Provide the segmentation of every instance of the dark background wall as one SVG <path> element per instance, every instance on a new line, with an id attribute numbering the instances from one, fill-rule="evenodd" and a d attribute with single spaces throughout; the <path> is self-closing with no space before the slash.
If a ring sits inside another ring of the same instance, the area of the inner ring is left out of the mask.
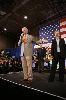
<path id="1" fill-rule="evenodd" d="M 12 36 L 8 36 L 1 34 L 0 35 L 0 51 L 2 49 L 11 48 L 15 47 L 15 40 L 16 42 L 15 38 L 11 37 Z"/>

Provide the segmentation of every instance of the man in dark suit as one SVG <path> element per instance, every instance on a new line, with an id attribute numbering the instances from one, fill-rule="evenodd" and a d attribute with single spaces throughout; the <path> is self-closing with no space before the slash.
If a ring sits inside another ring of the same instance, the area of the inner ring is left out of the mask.
<path id="1" fill-rule="evenodd" d="M 57 63 L 59 62 L 59 81 L 64 82 L 64 78 L 65 64 L 65 43 L 64 39 L 61 38 L 61 35 L 59 31 L 55 31 L 54 34 L 55 35 L 55 39 L 53 41 L 52 39 L 51 53 L 52 57 L 53 57 L 52 61 L 52 65 L 50 74 L 49 81 L 50 82 L 54 81 L 56 71 L 57 67 Z"/>

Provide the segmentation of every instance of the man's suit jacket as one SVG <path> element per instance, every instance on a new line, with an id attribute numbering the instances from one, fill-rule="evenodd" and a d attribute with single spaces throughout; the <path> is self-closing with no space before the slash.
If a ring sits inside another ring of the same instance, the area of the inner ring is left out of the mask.
<path id="1" fill-rule="evenodd" d="M 59 42 L 60 50 L 60 55 L 63 57 L 61 58 L 65 58 L 65 43 L 64 39 L 61 38 Z M 51 54 L 53 57 L 57 57 L 57 43 L 55 38 L 54 40 L 52 40 L 51 50 Z"/>
<path id="2" fill-rule="evenodd" d="M 25 42 L 22 43 L 21 50 L 21 57 L 22 55 L 23 53 L 25 57 L 30 56 L 32 56 L 32 52 L 33 54 L 32 49 L 32 42 L 36 40 L 35 39 L 32 35 L 27 34 L 26 37 L 27 37 L 26 40 L 26 44 L 23 43 Z"/>

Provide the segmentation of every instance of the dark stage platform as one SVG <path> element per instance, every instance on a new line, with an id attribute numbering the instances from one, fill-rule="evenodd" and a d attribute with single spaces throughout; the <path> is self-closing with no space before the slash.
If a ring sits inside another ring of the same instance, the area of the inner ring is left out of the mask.
<path id="1" fill-rule="evenodd" d="M 10 89 L 12 92 L 15 86 L 16 88 L 15 88 L 17 92 L 17 87 L 19 88 L 18 92 L 22 87 L 23 92 L 24 90 L 23 95 L 25 94 L 26 96 L 26 91 L 29 92 L 27 94 L 28 96 L 29 94 L 32 95 L 30 94 L 37 95 L 41 94 L 47 97 L 51 97 L 50 96 L 60 100 L 62 99 L 66 100 L 66 75 L 65 73 L 65 78 L 64 82 L 60 82 L 58 81 L 59 77 L 58 73 L 56 73 L 55 80 L 54 82 L 48 82 L 49 74 L 51 73 L 47 72 L 41 72 L 43 73 L 33 72 L 33 76 L 34 78 L 32 83 L 28 84 L 28 83 L 23 81 L 23 72 L 22 71 L 20 72 L 12 72 L 5 74 L 0 74 L 0 88 L 6 90 L 8 87 L 8 91 Z M 30 92 L 27 91 L 29 90 Z M 24 89 L 28 89 L 26 90 Z M 21 93 L 22 95 L 22 92 Z"/>

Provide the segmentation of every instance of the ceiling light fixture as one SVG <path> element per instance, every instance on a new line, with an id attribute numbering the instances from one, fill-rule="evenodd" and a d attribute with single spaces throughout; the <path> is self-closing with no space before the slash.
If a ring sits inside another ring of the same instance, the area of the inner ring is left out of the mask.
<path id="1" fill-rule="evenodd" d="M 5 31 L 8 29 L 4 28 Z"/>
<path id="2" fill-rule="evenodd" d="M 27 16 L 24 16 L 24 19 L 27 19 Z"/>

